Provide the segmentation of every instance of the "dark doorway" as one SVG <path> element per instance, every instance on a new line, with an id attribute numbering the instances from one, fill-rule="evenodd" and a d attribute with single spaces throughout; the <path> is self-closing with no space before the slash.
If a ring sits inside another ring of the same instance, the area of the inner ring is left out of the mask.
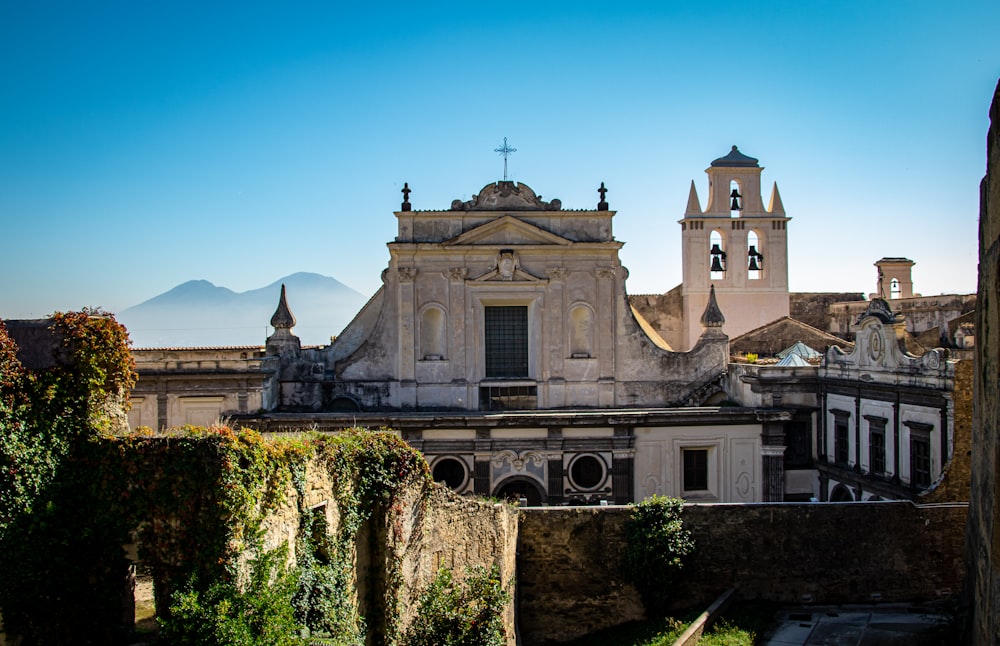
<path id="1" fill-rule="evenodd" d="M 508 500 L 515 501 L 524 498 L 527 506 L 539 506 L 544 502 L 545 498 L 544 492 L 536 482 L 527 478 L 520 478 L 516 477 L 507 480 L 496 489 L 494 496 L 498 498 L 503 498 Z"/>

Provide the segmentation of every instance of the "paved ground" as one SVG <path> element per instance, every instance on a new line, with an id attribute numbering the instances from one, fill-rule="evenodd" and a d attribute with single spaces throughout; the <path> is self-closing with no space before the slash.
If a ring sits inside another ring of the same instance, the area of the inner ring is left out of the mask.
<path id="1" fill-rule="evenodd" d="M 940 609 L 932 606 L 913 607 L 899 604 L 886 604 L 874 606 L 846 606 L 787 608 L 779 612 L 772 627 L 765 633 L 761 643 L 770 646 L 934 646 L 948 643 L 947 634 L 942 628 L 948 620 L 947 614 L 940 614 Z"/>

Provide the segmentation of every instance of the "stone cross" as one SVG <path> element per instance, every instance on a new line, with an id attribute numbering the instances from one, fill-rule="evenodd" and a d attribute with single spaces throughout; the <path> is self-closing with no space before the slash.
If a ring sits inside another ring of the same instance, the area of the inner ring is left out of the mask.
<path id="1" fill-rule="evenodd" d="M 608 205 L 605 198 L 608 190 L 602 181 L 600 187 L 598 190 L 600 197 L 600 201 L 598 205 L 598 210 L 608 210 Z"/>
<path id="2" fill-rule="evenodd" d="M 408 183 L 404 182 L 404 186 L 401 191 L 404 196 L 404 200 L 401 206 L 401 211 L 411 211 L 411 205 L 409 201 L 409 195 L 411 191 L 408 186 Z"/>

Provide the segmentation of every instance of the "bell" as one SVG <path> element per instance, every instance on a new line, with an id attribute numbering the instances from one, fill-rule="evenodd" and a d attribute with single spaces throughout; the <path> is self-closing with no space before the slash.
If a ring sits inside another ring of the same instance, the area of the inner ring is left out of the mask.
<path id="1" fill-rule="evenodd" d="M 723 252 L 720 247 L 717 243 L 712 245 L 710 252 L 711 255 L 716 256 L 724 256 L 724 252 Z"/>
<path id="2" fill-rule="evenodd" d="M 712 258 L 711 268 L 711 272 L 724 272 L 725 270 L 721 263 L 721 259 L 719 255 L 713 255 Z"/>
<path id="3" fill-rule="evenodd" d="M 731 210 L 742 210 L 742 208 L 739 201 L 742 196 L 739 194 L 738 189 L 734 188 L 731 193 L 730 197 L 732 198 L 731 205 Z"/>
<path id="4" fill-rule="evenodd" d="M 748 267 L 750 271 L 759 271 L 760 267 L 758 264 L 756 256 L 750 256 L 749 265 Z"/>
<path id="5" fill-rule="evenodd" d="M 757 252 L 755 245 L 750 245 L 748 251 L 749 262 L 748 269 L 752 271 L 759 271 L 762 269 L 763 259 L 763 255 Z"/>

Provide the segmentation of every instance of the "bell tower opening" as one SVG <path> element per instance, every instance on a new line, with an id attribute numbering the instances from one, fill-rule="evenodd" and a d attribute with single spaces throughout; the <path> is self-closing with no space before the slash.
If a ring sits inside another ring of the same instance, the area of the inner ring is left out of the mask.
<path id="1" fill-rule="evenodd" d="M 739 217 L 741 212 L 743 209 L 743 195 L 739 181 L 733 179 L 730 183 L 731 192 L 730 193 L 730 217 L 735 218 Z"/>
<path id="2" fill-rule="evenodd" d="M 709 240 L 710 246 L 709 254 L 710 256 L 710 280 L 721 280 L 725 278 L 726 264 L 726 253 L 723 248 L 723 238 L 719 231 L 715 230 L 711 232 Z"/>
<path id="3" fill-rule="evenodd" d="M 759 236 L 755 231 L 749 231 L 747 237 L 747 257 L 748 267 L 747 276 L 748 280 L 757 280 L 762 279 L 764 255 L 760 253 L 761 243 Z"/>

